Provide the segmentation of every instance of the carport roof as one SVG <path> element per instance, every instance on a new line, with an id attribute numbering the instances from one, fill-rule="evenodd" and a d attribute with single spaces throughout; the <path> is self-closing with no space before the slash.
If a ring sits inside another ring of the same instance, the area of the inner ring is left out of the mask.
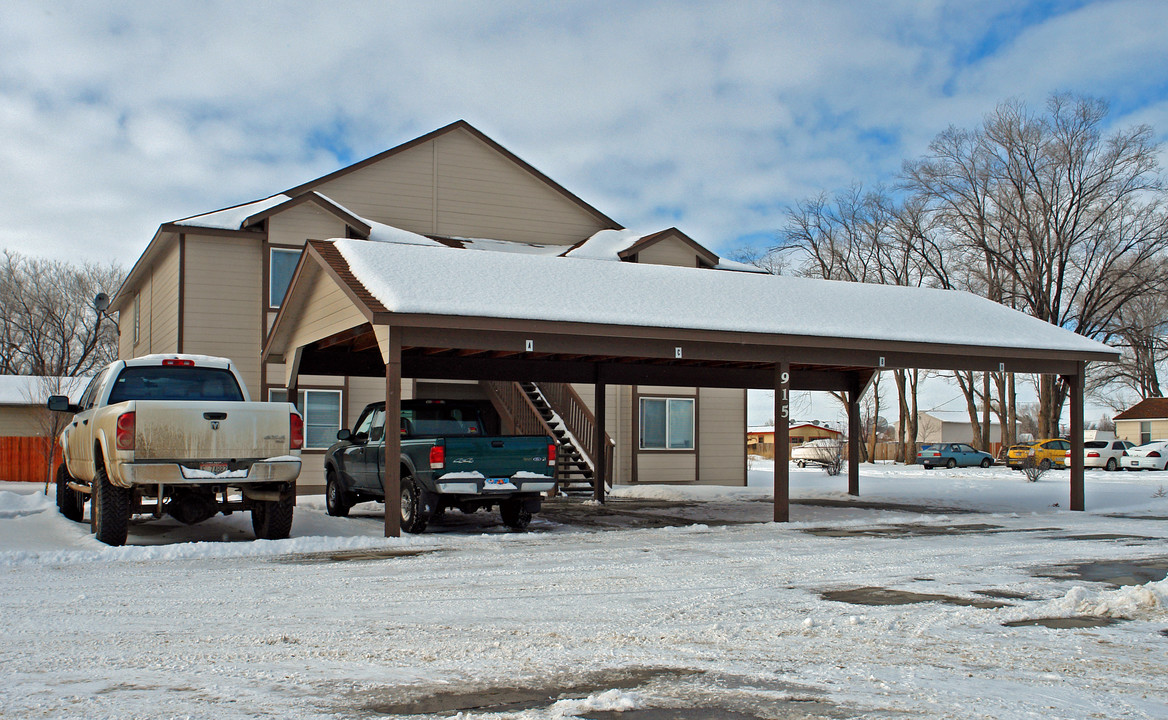
<path id="1" fill-rule="evenodd" d="M 399 325 L 413 330 L 403 341 L 405 353 L 424 347 L 429 358 L 439 354 L 436 349 L 512 349 L 500 337 L 557 337 L 558 358 L 586 362 L 649 357 L 655 364 L 674 357 L 674 347 L 646 349 L 649 342 L 687 344 L 683 363 L 726 364 L 759 369 L 782 358 L 797 366 L 849 371 L 863 367 L 913 367 L 947 369 L 997 369 L 1072 374 L 1080 361 L 1114 360 L 1118 354 L 1107 346 L 969 293 L 632 263 L 492 252 L 355 239 L 310 241 L 296 278 L 309 263 L 341 286 L 367 323 L 364 333 L 372 337 L 372 327 Z M 275 323 L 264 354 L 274 360 L 283 359 L 303 308 L 285 314 L 296 303 L 287 303 Z M 337 333 L 323 344 L 337 352 L 344 339 Z M 477 331 L 476 344 L 468 343 L 469 333 Z M 539 355 L 524 354 L 522 360 L 542 359 Z M 536 349 L 550 349 L 548 342 L 539 342 Z M 288 293 L 298 292 L 295 278 Z"/>

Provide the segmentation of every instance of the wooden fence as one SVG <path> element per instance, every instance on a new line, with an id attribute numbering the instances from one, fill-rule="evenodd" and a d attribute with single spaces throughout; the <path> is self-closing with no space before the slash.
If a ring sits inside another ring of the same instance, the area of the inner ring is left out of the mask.
<path id="1" fill-rule="evenodd" d="M 49 464 L 47 464 L 45 454 L 49 440 L 42 437 L 0 437 L 0 481 L 45 482 L 48 476 Z M 60 461 L 59 448 L 55 448 L 51 466 L 55 467 Z"/>

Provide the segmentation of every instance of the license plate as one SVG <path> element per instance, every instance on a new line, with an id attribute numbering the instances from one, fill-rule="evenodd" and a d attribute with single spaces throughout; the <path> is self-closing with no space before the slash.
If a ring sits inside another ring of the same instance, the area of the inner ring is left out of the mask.
<path id="1" fill-rule="evenodd" d="M 218 475 L 228 471 L 229 467 L 227 463 L 200 463 L 199 468 L 202 471 Z"/>
<path id="2" fill-rule="evenodd" d="M 488 478 L 486 481 L 486 487 L 499 486 L 504 486 L 510 484 L 510 480 L 506 478 Z"/>

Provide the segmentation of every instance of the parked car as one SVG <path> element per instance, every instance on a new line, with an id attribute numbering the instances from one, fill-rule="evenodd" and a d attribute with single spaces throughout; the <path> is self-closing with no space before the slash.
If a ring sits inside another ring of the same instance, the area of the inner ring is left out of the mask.
<path id="1" fill-rule="evenodd" d="M 401 528 L 410 533 L 422 533 L 431 518 L 453 507 L 468 513 L 497 506 L 505 526 L 522 531 L 541 508 L 542 494 L 555 488 L 556 444 L 550 436 L 489 436 L 486 431 L 488 425 L 483 402 L 449 400 L 403 400 L 399 422 L 390 422 L 390 427 L 398 426 L 401 437 L 400 473 Z M 354 503 L 372 500 L 384 502 L 385 442 L 385 402 L 368 404 L 352 430 L 342 429 L 337 434 L 338 441 L 326 452 L 326 511 L 333 516 L 346 516 Z"/>
<path id="2" fill-rule="evenodd" d="M 125 544 L 131 516 L 169 514 L 186 525 L 200 522 L 220 513 L 249 510 L 257 539 L 286 539 L 291 529 L 304 435 L 303 418 L 291 403 L 250 402 L 243 379 L 230 359 L 198 355 L 160 354 L 113 362 L 105 367 L 90 383 L 76 405 L 65 396 L 50 396 L 47 404 L 50 411 L 72 414 L 59 438 L 63 459 L 57 474 L 57 505 L 70 520 L 81 521 L 86 500 L 91 503 L 91 522 L 97 541 L 116 546 Z"/>
<path id="3" fill-rule="evenodd" d="M 1114 471 L 1120 469 L 1121 460 L 1129 448 L 1135 447 L 1134 443 L 1124 440 L 1113 439 L 1111 440 L 1089 440 L 1084 442 L 1084 468 L 1102 468 L 1108 471 Z M 1071 451 L 1068 449 L 1064 463 L 1069 467 L 1072 463 Z"/>
<path id="4" fill-rule="evenodd" d="M 1122 458 L 1120 463 L 1123 468 L 1130 471 L 1143 470 L 1164 470 L 1168 464 L 1168 440 L 1155 440 L 1148 443 L 1128 449 Z"/>
<path id="5" fill-rule="evenodd" d="M 1007 464 L 1010 468 L 1020 470 L 1029 463 L 1043 470 L 1048 470 L 1052 467 L 1066 468 L 1066 454 L 1070 447 L 1069 441 L 1057 438 L 1039 440 L 1033 443 L 1010 446 L 1007 456 Z"/>
<path id="6" fill-rule="evenodd" d="M 791 458 L 799 468 L 804 468 L 808 464 L 829 466 L 839 461 L 842 450 L 842 444 L 839 439 L 831 438 L 821 438 L 806 442 L 792 449 Z"/>
<path id="7" fill-rule="evenodd" d="M 927 469 L 931 469 L 938 466 L 944 466 L 948 468 L 976 466 L 987 468 L 994 464 L 994 459 L 991 454 L 974 449 L 970 445 L 962 443 L 942 443 L 923 446 L 917 455 L 917 462 Z"/>

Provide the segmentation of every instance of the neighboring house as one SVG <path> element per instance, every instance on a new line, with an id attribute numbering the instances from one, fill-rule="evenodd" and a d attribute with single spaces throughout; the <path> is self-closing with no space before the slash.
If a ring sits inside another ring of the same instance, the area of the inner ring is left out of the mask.
<path id="1" fill-rule="evenodd" d="M 1119 438 L 1139 445 L 1156 440 L 1168 439 L 1168 398 L 1147 398 L 1114 417 L 1115 433 Z"/>
<path id="2" fill-rule="evenodd" d="M 818 421 L 811 422 L 795 422 L 789 425 L 789 437 L 788 460 L 791 456 L 791 449 L 811 440 L 827 438 L 836 439 L 842 438 L 842 432 Z M 749 455 L 755 455 L 773 459 L 775 452 L 774 444 L 775 428 L 771 426 L 754 426 L 747 429 L 747 451 Z"/>
<path id="3" fill-rule="evenodd" d="M 373 157 L 262 200 L 161 225 L 110 305 L 119 315 L 119 358 L 162 352 L 198 353 L 231 357 L 239 367 L 254 398 L 284 399 L 284 365 L 260 362 L 261 349 L 284 298 L 303 247 L 309 239 L 349 238 L 446 246 L 472 252 L 501 252 L 758 272 L 755 268 L 724 260 L 674 227 L 651 233 L 632 233 L 461 120 Z M 745 391 L 728 389 L 608 386 L 606 429 L 613 450 L 614 482 L 688 482 L 745 485 Z M 569 437 L 589 437 L 585 428 L 570 425 L 590 416 L 593 386 L 443 381 L 415 378 L 403 380 L 403 398 L 474 398 L 492 401 L 504 420 L 504 430 L 518 430 L 532 423 L 565 422 Z M 299 374 L 299 407 L 306 417 L 306 446 L 301 488 L 314 493 L 323 487 L 323 454 L 341 427 L 349 426 L 366 403 L 386 398 L 383 379 Z M 587 447 L 562 452 L 560 472 L 565 479 L 589 480 L 593 460 Z M 475 288 L 456 277 L 433 277 L 434 292 L 475 295 Z M 312 299 L 313 305 L 338 301 L 323 294 Z"/>
<path id="4" fill-rule="evenodd" d="M 917 440 L 918 444 L 925 444 L 951 442 L 974 444 L 973 427 L 967 411 L 934 411 L 918 412 L 918 427 Z M 991 414 L 990 431 L 990 447 L 984 449 L 997 457 L 1001 449 L 1001 423 Z"/>
<path id="5" fill-rule="evenodd" d="M 45 482 L 48 470 L 47 445 L 62 427 L 64 416 L 58 415 L 54 424 L 54 415 L 46 409 L 47 396 L 54 394 L 67 394 L 75 401 L 79 398 L 90 378 L 82 377 L 0 376 L 0 481 L 22 481 Z"/>

